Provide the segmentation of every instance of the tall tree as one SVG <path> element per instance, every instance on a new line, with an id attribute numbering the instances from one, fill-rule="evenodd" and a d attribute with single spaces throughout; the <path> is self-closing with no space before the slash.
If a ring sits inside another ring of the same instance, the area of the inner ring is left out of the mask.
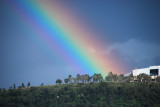
<path id="1" fill-rule="evenodd" d="M 91 82 L 92 76 L 90 77 L 89 75 L 88 82 Z"/>
<path id="2" fill-rule="evenodd" d="M 79 75 L 78 73 L 76 78 L 78 83 L 79 83 L 81 79 L 80 76 L 81 78 L 80 73 Z"/>
<path id="3" fill-rule="evenodd" d="M 111 72 L 109 72 L 107 76 L 105 78 L 106 82 L 113 82 L 113 73 Z"/>
<path id="4" fill-rule="evenodd" d="M 88 82 L 89 75 L 87 74 L 85 74 L 84 77 L 84 81 L 85 83 Z"/>
<path id="5" fill-rule="evenodd" d="M 113 74 L 112 72 L 109 72 L 107 76 L 105 78 L 106 82 L 117 82 L 118 81 L 118 77 L 117 74 Z"/>
<path id="6" fill-rule="evenodd" d="M 77 84 L 77 78 L 72 78 L 75 84 L 76 82 Z"/>
<path id="7" fill-rule="evenodd" d="M 120 74 L 118 77 L 118 82 L 124 82 L 125 78 L 124 80 L 124 74 Z"/>
<path id="8" fill-rule="evenodd" d="M 22 88 L 25 88 L 25 86 L 23 82 L 22 84 Z"/>
<path id="9" fill-rule="evenodd" d="M 118 77 L 117 74 L 113 74 L 113 82 L 117 82 L 118 81 Z"/>
<path id="10" fill-rule="evenodd" d="M 44 86 L 44 82 L 43 84 L 42 82 L 40 86 Z"/>
<path id="11" fill-rule="evenodd" d="M 16 89 L 16 85 L 14 83 L 13 87 L 14 85 L 14 89 Z"/>
<path id="12" fill-rule="evenodd" d="M 125 78 L 127 78 L 127 82 L 134 82 L 134 77 L 132 72 L 130 75 Z"/>
<path id="13" fill-rule="evenodd" d="M 67 78 L 63 80 L 65 81 L 63 82 L 68 83 L 69 81 L 69 79 Z"/>
<path id="14" fill-rule="evenodd" d="M 93 82 L 98 82 L 98 74 L 95 73 L 92 78 L 93 78 Z"/>
<path id="15" fill-rule="evenodd" d="M 72 75 L 69 75 L 68 78 L 69 78 L 69 82 L 72 83 Z"/>
<path id="16" fill-rule="evenodd" d="M 30 87 L 30 82 L 28 82 L 27 87 Z"/>
<path id="17" fill-rule="evenodd" d="M 97 76 L 98 82 L 102 82 L 103 80 L 103 78 L 101 74 L 97 74 Z"/>
<path id="18" fill-rule="evenodd" d="M 85 75 L 81 75 L 81 80 L 83 84 L 85 81 Z"/>
<path id="19" fill-rule="evenodd" d="M 62 80 L 61 79 L 57 79 L 56 82 L 56 84 L 61 84 L 62 82 Z"/>

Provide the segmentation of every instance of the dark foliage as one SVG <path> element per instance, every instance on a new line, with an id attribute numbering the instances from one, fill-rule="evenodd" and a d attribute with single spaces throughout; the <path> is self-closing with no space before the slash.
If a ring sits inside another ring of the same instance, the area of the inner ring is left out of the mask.
<path id="1" fill-rule="evenodd" d="M 87 83 L 69 84 L 65 84 L 48 86 L 44 86 L 25 88 L 6 90 L 1 90 L 0 93 L 0 107 L 74 107 L 72 106 L 81 107 L 137 107 L 159 107 L 160 105 L 160 84 L 155 82 L 149 83 L 140 82 L 132 83 L 121 83 L 101 82 L 99 83 Z"/>
<path id="2" fill-rule="evenodd" d="M 26 88 L 23 82 L 22 85 L 17 88 L 15 84 L 7 90 L 5 89 L 0 89 L 0 107 L 160 107 L 160 77 L 157 77 L 155 82 L 151 82 L 151 77 L 145 74 L 141 74 L 136 77 L 134 77 L 132 73 L 128 76 L 124 76 L 123 74 L 118 75 L 111 72 L 105 77 L 105 81 L 103 78 L 101 74 L 95 74 L 92 76 L 87 75 L 89 74 L 82 75 L 78 74 L 75 78 L 70 75 L 69 74 L 68 78 L 64 79 L 65 84 L 61 84 L 62 80 L 57 78 L 56 83 L 57 85 L 44 86 L 43 82 L 40 87 L 36 87 L 30 86 L 30 82 L 29 81 Z"/>

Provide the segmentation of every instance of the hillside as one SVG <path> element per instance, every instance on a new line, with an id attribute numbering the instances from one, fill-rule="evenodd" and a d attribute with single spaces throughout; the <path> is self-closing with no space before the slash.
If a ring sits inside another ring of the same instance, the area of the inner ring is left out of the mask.
<path id="1" fill-rule="evenodd" d="M 115 83 L 101 82 L 99 83 L 89 83 L 67 84 L 63 84 L 46 86 L 32 87 L 19 89 L 15 89 L 5 90 L 0 92 L 0 107 L 70 107 L 74 106 L 79 107 L 160 107 L 160 83 L 150 82 L 152 83 Z"/>

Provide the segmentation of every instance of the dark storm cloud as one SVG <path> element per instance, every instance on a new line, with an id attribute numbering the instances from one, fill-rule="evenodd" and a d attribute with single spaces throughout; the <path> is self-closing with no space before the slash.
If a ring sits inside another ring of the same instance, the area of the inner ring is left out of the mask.
<path id="1" fill-rule="evenodd" d="M 107 54 L 111 54 L 118 53 L 116 54 L 121 55 L 122 59 L 125 60 L 126 64 L 127 62 L 129 67 L 130 65 L 130 68 L 134 69 L 135 68 L 140 68 L 150 66 L 158 65 L 160 64 L 158 60 L 160 58 L 159 54 L 160 53 L 159 46 L 159 45 L 155 43 L 150 43 L 138 40 L 132 39 L 129 40 L 123 43 L 116 43 L 112 44 L 106 51 L 103 52 Z"/>
<path id="2" fill-rule="evenodd" d="M 87 0 L 81 0 L 81 2 L 75 1 L 68 1 L 64 3 L 66 3 L 80 16 L 84 19 L 86 20 L 87 24 L 95 30 L 99 32 L 102 35 L 98 35 L 103 39 L 113 43 L 114 42 L 124 42 L 132 38 L 144 41 L 155 42 L 159 43 L 160 39 L 160 35 L 159 37 L 160 31 L 160 20 L 159 22 L 160 16 L 160 1 L 158 0 L 135 0 L 131 1 L 125 0 L 103 0 L 99 1 Z"/>

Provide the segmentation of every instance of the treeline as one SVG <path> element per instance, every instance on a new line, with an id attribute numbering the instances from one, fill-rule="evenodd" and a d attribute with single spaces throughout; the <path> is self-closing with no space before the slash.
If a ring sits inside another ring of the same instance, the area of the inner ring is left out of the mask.
<path id="1" fill-rule="evenodd" d="M 38 87 L 31 86 L 30 82 L 29 81 L 26 87 L 23 82 L 21 87 L 16 88 L 15 84 L 14 83 L 13 88 L 9 88 L 9 90 L 0 90 L 0 107 L 137 107 L 160 107 L 160 77 L 157 77 L 156 82 L 152 82 L 151 77 L 145 74 L 140 74 L 139 76 L 135 77 L 131 74 L 129 76 L 125 76 L 122 74 L 118 75 L 111 72 L 104 78 L 103 78 L 101 74 L 94 74 L 93 76 L 85 75 L 79 75 L 79 74 L 75 77 L 70 76 L 69 74 L 68 78 L 64 79 L 64 84 L 60 84 L 62 83 L 62 79 L 57 79 L 56 83 L 59 85 L 55 85 L 45 86 L 42 82 L 41 86 L 36 86 Z"/>
<path id="2" fill-rule="evenodd" d="M 123 76 L 125 75 L 123 74 L 118 75 L 111 72 L 109 72 L 107 76 L 104 79 L 103 76 L 100 74 L 96 74 L 96 72 L 93 76 L 89 76 L 89 74 L 82 75 L 78 74 L 77 75 L 76 77 L 72 77 L 72 75 L 69 75 L 67 79 L 66 77 L 62 82 L 62 79 L 58 79 L 56 80 L 56 84 L 60 84 L 65 83 L 65 84 L 72 83 L 93 83 L 106 82 L 119 83 L 128 82 L 126 83 L 131 82 L 147 82 L 149 83 L 153 81 L 151 78 L 149 75 L 143 73 L 137 76 L 133 76 L 132 72 L 131 74 L 127 76 Z M 25 85 L 23 82 L 21 85 L 16 87 L 16 84 L 13 84 L 13 86 L 10 86 L 9 89 L 17 89 L 28 88 L 32 85 L 31 84 L 29 81 L 25 87 Z M 158 76 L 154 81 L 155 82 L 160 82 L 160 76 Z M 0 91 L 7 90 L 4 88 L 0 88 Z M 41 83 L 40 86 L 44 86 L 44 83 Z"/>
<path id="3" fill-rule="evenodd" d="M 152 82 L 152 80 L 150 76 L 146 74 L 143 73 L 135 77 L 132 73 L 128 76 L 124 76 L 124 74 L 119 74 L 121 75 L 114 74 L 111 72 L 109 72 L 107 76 L 104 79 L 103 76 L 100 74 L 94 74 L 93 76 L 89 76 L 88 74 L 83 75 L 77 74 L 77 76 L 76 77 L 72 77 L 72 75 L 69 75 L 68 78 L 64 79 L 64 83 L 67 83 L 65 84 L 70 83 L 92 83 L 107 82 L 112 82 L 116 83 L 129 82 Z M 56 84 L 61 84 L 62 82 L 62 80 L 61 79 L 57 79 L 56 82 Z M 157 77 L 155 81 L 156 82 L 160 82 L 160 77 Z"/>
<path id="4" fill-rule="evenodd" d="M 19 86 L 17 88 L 16 84 L 13 84 L 13 86 L 11 86 L 10 85 L 9 90 L 16 89 L 29 88 L 31 85 L 29 81 L 27 84 L 27 85 L 26 87 L 24 83 L 23 83 Z M 0 88 L 0 91 L 6 91 L 6 89 L 4 88 Z"/>

